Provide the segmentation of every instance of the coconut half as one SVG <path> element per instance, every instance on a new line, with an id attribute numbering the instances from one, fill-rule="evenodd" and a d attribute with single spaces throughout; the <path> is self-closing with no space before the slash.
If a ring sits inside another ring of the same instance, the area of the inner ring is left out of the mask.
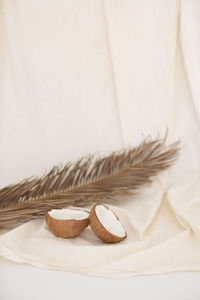
<path id="1" fill-rule="evenodd" d="M 96 204 L 92 209 L 90 213 L 89 220 L 90 225 L 92 229 L 96 236 L 100 238 L 103 241 L 109 243 L 115 243 L 119 242 L 123 240 L 127 237 L 127 234 L 119 219 L 112 210 L 107 207 L 107 206 L 100 204 Z"/>
<path id="2" fill-rule="evenodd" d="M 68 238 L 75 237 L 77 236 L 88 226 L 89 222 L 89 213 L 83 210 L 63 209 L 52 209 L 45 214 L 45 219 L 48 226 L 52 233 L 59 237 Z"/>

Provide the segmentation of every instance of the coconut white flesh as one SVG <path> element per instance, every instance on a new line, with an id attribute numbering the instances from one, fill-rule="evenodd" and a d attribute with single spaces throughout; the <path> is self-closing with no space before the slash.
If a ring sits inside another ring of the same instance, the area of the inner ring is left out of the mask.
<path id="1" fill-rule="evenodd" d="M 65 209 L 53 209 L 47 213 L 55 219 L 64 220 L 80 220 L 85 219 L 89 217 L 89 213 L 88 213 L 84 211 L 79 210 Z"/>
<path id="2" fill-rule="evenodd" d="M 103 226 L 105 228 L 111 233 L 116 236 L 123 238 L 126 234 L 126 232 L 125 230 L 118 219 L 117 219 L 115 215 L 111 210 L 107 208 L 103 205 L 97 205 L 95 208 L 96 215 L 98 219 Z"/>

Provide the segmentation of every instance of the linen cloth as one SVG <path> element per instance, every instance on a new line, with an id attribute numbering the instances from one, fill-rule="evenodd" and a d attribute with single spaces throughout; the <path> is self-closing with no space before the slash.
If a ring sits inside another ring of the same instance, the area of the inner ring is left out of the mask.
<path id="1" fill-rule="evenodd" d="M 147 135 L 162 134 L 168 128 L 168 143 L 180 139 L 182 148 L 179 158 L 173 167 L 154 178 L 153 182 L 142 187 L 138 196 L 127 199 L 118 199 L 110 203 L 128 231 L 128 238 L 121 243 L 114 245 L 104 244 L 95 237 L 89 227 L 76 239 L 57 239 L 47 228 L 43 218 L 26 223 L 1 235 L 0 240 L 0 255 L 12 261 L 27 263 L 36 266 L 84 273 L 97 276 L 122 277 L 145 274 L 156 274 L 168 272 L 200 270 L 200 163 L 200 98 L 200 2 L 196 0 L 154 0 L 150 1 L 128 0 L 71 0 L 63 1 L 1 0 L 0 15 L 0 146 L 0 168 L 1 172 L 0 185 L 3 186 L 33 175 L 40 175 L 54 165 L 76 159 L 88 153 L 107 154 L 114 150 L 139 143 Z"/>

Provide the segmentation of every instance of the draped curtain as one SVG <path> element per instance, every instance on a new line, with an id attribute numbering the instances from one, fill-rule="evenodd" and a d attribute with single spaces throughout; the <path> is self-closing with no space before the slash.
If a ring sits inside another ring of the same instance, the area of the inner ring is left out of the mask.
<path id="1" fill-rule="evenodd" d="M 200 270 L 200 185 L 200 54 L 200 2 L 196 0 L 150 0 L 146 1 L 134 0 L 44 0 L 0 0 L 0 183 L 1 187 L 33 175 L 41 175 L 53 165 L 75 160 L 88 153 L 105 154 L 130 145 L 134 146 L 150 133 L 154 138 L 158 133 L 162 135 L 168 127 L 168 143 L 180 139 L 181 143 L 181 152 L 178 160 L 173 167 L 156 177 L 152 183 L 144 186 L 137 197 L 113 201 L 116 210 L 124 221 L 130 233 L 127 241 L 117 245 L 103 245 L 93 238 L 89 229 L 77 240 L 58 240 L 49 233 L 42 219 L 31 221 L 0 236 L 0 255 L 11 260 L 49 268 L 68 270 L 103 276 L 128 276 L 140 274 L 152 274 L 173 271 Z M 84 262 L 81 258 L 84 252 Z"/>

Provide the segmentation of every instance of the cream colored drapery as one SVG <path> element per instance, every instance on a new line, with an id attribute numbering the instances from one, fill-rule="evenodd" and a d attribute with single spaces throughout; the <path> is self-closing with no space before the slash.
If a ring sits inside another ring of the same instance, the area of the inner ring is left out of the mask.
<path id="1" fill-rule="evenodd" d="M 94 237 L 89 228 L 77 238 L 68 240 L 55 238 L 47 229 L 43 219 L 32 221 L 0 235 L 0 255 L 12 261 L 23 262 L 37 266 L 111 277 L 121 277 L 144 274 L 152 274 L 179 271 L 200 270 L 200 118 L 200 2 L 196 0 L 153 0 L 149 1 L 129 0 L 53 0 L 49 1 L 31 0 L 0 0 L 0 173 L 0 185 L 3 186 L 33 175 L 40 175 L 54 165 L 76 159 L 88 153 L 105 154 L 129 145 L 136 145 L 145 135 L 163 133 L 168 126 L 169 135 L 168 141 L 181 140 L 182 147 L 180 157 L 174 166 L 154 179 L 153 183 L 143 187 L 137 197 L 128 199 L 120 199 L 112 203 L 128 230 L 128 238 L 123 243 L 115 245 L 104 245 Z"/>

